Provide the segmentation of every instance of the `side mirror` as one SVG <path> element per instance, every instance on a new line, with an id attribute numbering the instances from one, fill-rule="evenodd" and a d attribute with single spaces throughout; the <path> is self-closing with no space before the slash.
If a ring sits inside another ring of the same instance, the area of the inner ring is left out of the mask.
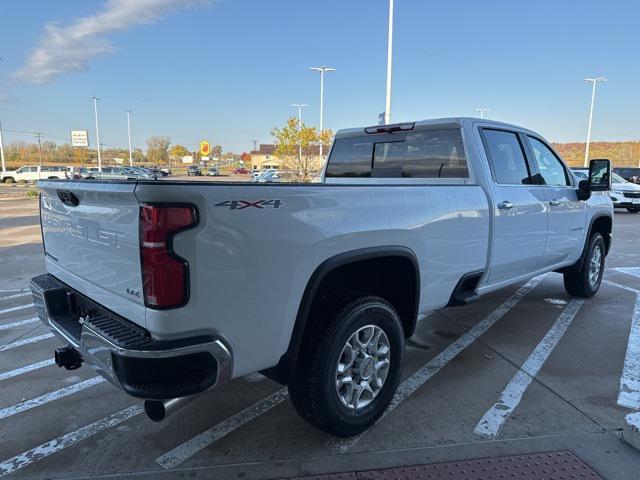
<path id="1" fill-rule="evenodd" d="M 577 194 L 579 200 L 583 200 L 584 201 L 588 200 L 591 196 L 591 191 L 589 187 L 589 180 L 587 179 L 579 180 Z"/>
<path id="2" fill-rule="evenodd" d="M 589 189 L 591 192 L 596 191 L 609 191 L 611 188 L 611 162 L 607 159 L 594 159 L 590 161 L 589 174 Z"/>

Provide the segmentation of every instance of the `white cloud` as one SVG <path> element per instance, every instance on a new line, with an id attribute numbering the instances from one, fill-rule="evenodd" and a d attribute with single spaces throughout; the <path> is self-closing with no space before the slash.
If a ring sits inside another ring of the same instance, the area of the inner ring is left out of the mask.
<path id="1" fill-rule="evenodd" d="M 86 70 L 90 60 L 96 57 L 113 53 L 116 49 L 104 36 L 110 33 L 125 30 L 137 25 L 153 23 L 158 20 L 165 14 L 178 9 L 210 3 L 210 0 L 108 0 L 103 10 L 93 15 L 77 19 L 71 25 L 64 27 L 54 24 L 46 25 L 44 38 L 29 56 L 24 67 L 15 74 L 17 78 L 26 82 L 39 84 L 50 82 L 61 74 Z"/>

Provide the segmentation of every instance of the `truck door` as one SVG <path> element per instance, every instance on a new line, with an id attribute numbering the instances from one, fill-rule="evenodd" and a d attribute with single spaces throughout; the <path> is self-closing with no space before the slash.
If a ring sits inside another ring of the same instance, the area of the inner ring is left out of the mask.
<path id="1" fill-rule="evenodd" d="M 548 206 L 549 222 L 545 252 L 541 262 L 542 267 L 552 266 L 570 260 L 575 259 L 580 251 L 580 247 L 583 241 L 586 218 L 586 203 L 579 200 L 577 196 L 577 188 L 571 174 L 553 150 L 540 139 L 533 136 L 527 135 L 526 139 L 528 144 L 532 168 L 540 175 L 536 175 L 545 193 Z"/>
<path id="2" fill-rule="evenodd" d="M 538 269 L 545 250 L 548 217 L 547 213 L 545 192 L 532 182 L 531 170 L 526 158 L 522 137 L 517 132 L 499 129 L 481 128 L 481 134 L 493 181 L 491 187 L 493 199 L 493 239 L 490 263 L 489 284 L 496 284 L 514 279 Z"/>

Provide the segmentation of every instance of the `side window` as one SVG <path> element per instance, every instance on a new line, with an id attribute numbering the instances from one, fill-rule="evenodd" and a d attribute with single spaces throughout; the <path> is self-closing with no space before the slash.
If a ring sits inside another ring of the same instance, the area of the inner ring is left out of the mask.
<path id="1" fill-rule="evenodd" d="M 28 171 L 29 170 L 28 167 L 21 167 L 15 172 L 19 173 L 23 173 Z"/>
<path id="2" fill-rule="evenodd" d="M 546 185 L 559 186 L 566 186 L 570 185 L 569 179 L 565 168 L 553 152 L 543 143 L 537 139 L 529 136 L 528 138 L 533 152 L 535 161 L 538 167 L 540 174 L 544 180 Z"/>
<path id="3" fill-rule="evenodd" d="M 373 145 L 373 138 L 369 137 L 352 137 L 348 138 L 336 139 L 329 159 L 325 176 L 330 177 L 371 177 L 371 164 Z"/>
<path id="4" fill-rule="evenodd" d="M 485 147 L 492 169 L 496 183 L 508 185 L 531 184 L 530 175 L 521 144 L 516 134 L 512 132 L 495 130 L 483 129 L 484 136 L 486 143 Z"/>
<path id="5" fill-rule="evenodd" d="M 41 169 L 42 172 L 48 172 L 53 171 L 53 167 L 46 166 L 42 166 Z"/>
<path id="6" fill-rule="evenodd" d="M 29 167 L 29 171 L 32 172 L 38 172 L 38 167 L 36 166 L 31 166 L 33 167 Z"/>
<path id="7" fill-rule="evenodd" d="M 373 176 L 380 178 L 468 178 L 469 174 L 460 129 L 446 129 L 420 130 L 407 134 L 404 141 L 398 141 L 379 143 L 375 144 L 373 167 Z"/>

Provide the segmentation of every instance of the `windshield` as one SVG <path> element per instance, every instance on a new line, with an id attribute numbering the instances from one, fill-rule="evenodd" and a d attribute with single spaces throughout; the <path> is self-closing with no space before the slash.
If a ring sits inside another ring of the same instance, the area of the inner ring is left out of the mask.
<path id="1" fill-rule="evenodd" d="M 629 183 L 628 181 L 617 174 L 612 172 L 612 182 L 615 183 Z"/>

